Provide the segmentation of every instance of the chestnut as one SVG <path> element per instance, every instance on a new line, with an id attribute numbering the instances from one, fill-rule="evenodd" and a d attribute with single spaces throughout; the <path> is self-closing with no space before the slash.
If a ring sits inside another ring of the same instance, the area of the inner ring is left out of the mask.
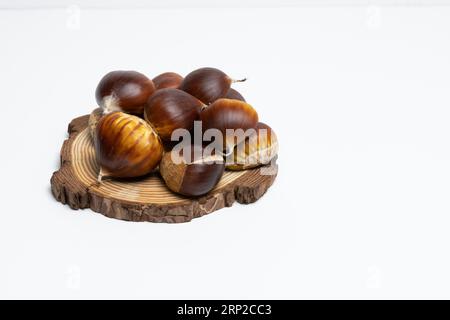
<path id="1" fill-rule="evenodd" d="M 97 161 L 100 166 L 100 171 L 98 179 L 100 182 L 103 176 L 122 178 L 126 178 L 142 176 L 152 171 L 159 163 L 161 159 L 163 151 L 163 146 L 158 136 L 151 126 L 141 118 L 121 112 L 112 112 L 102 117 L 97 125 L 94 140 Z"/>
<path id="2" fill-rule="evenodd" d="M 230 150 L 237 144 L 241 142 L 245 139 L 245 136 L 239 132 L 239 129 L 243 130 L 244 132 L 255 127 L 258 122 L 258 115 L 254 108 L 248 103 L 238 100 L 221 98 L 205 108 L 203 108 L 200 114 L 200 118 L 202 122 L 203 130 L 216 129 L 220 131 L 223 137 L 224 149 Z M 231 129 L 235 131 L 234 135 L 230 135 L 230 132 L 226 132 Z"/>
<path id="3" fill-rule="evenodd" d="M 205 67 L 193 71 L 186 76 L 179 86 L 180 89 L 194 96 L 206 104 L 209 104 L 220 98 L 225 97 L 229 90 L 232 83 L 245 81 L 247 79 L 237 80 L 233 80 L 221 70 L 215 68 Z"/>
<path id="4" fill-rule="evenodd" d="M 158 90 L 150 97 L 144 111 L 144 118 L 156 131 L 164 142 L 170 141 L 171 139 L 172 132 L 177 129 L 185 129 L 189 131 L 193 129 L 194 121 L 199 119 L 200 111 L 204 105 L 200 100 L 181 90 L 170 88 Z"/>
<path id="5" fill-rule="evenodd" d="M 207 193 L 213 189 L 222 177 L 225 166 L 222 155 L 205 155 L 203 147 L 194 145 L 187 151 L 184 150 L 178 151 L 173 150 L 164 154 L 159 167 L 160 173 L 168 188 L 174 192 L 178 193 L 185 196 L 199 196 Z"/>
<path id="6" fill-rule="evenodd" d="M 230 170 L 241 170 L 253 168 L 270 163 L 270 161 L 278 154 L 278 142 L 277 137 L 273 129 L 265 123 L 259 122 L 255 128 L 256 132 L 251 136 L 247 138 L 240 144 L 236 146 L 231 154 L 227 157 L 226 168 Z"/>
<path id="7" fill-rule="evenodd" d="M 231 87 L 227 93 L 224 98 L 240 100 L 241 101 L 246 102 L 245 98 L 236 90 L 232 88 Z"/>
<path id="8" fill-rule="evenodd" d="M 153 83 L 154 83 L 156 90 L 167 88 L 178 88 L 181 83 L 183 79 L 184 78 L 180 75 L 174 72 L 166 72 L 159 75 L 152 79 Z"/>
<path id="9" fill-rule="evenodd" d="M 156 89 L 153 82 L 144 75 L 135 71 L 112 71 L 105 75 L 100 81 L 96 89 L 96 100 L 99 106 L 107 113 L 115 111 L 120 111 L 136 115 L 142 115 L 144 107 L 148 99 Z"/>

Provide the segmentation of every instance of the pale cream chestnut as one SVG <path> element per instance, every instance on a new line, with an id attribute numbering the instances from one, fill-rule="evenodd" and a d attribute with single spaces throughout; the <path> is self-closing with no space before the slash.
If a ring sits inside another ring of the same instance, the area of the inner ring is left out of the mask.
<path id="1" fill-rule="evenodd" d="M 229 170 L 241 170 L 253 168 L 270 163 L 270 161 L 278 154 L 278 142 L 277 137 L 273 129 L 265 123 L 259 122 L 255 128 L 255 133 L 251 136 L 245 139 L 245 141 L 235 147 L 232 154 L 229 155 L 226 161 L 226 168 Z"/>

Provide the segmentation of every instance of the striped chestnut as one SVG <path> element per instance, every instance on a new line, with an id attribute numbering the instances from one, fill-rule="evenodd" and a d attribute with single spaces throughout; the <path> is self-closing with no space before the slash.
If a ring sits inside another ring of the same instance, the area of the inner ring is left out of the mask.
<path id="1" fill-rule="evenodd" d="M 213 103 L 202 110 L 200 117 L 204 131 L 211 129 L 218 129 L 223 136 L 224 150 L 230 150 L 245 139 L 245 134 L 247 130 L 255 128 L 258 122 L 258 115 L 255 109 L 249 104 L 239 100 L 222 98 L 217 100 Z"/>
<path id="2" fill-rule="evenodd" d="M 193 71 L 186 76 L 179 86 L 180 89 L 192 95 L 200 100 L 205 104 L 209 104 L 220 98 L 226 97 L 232 83 L 245 81 L 247 79 L 238 80 L 234 80 L 220 70 L 215 68 L 205 67 Z"/>
<path id="3" fill-rule="evenodd" d="M 174 72 L 166 72 L 159 75 L 152 79 L 153 82 L 155 86 L 156 90 L 167 88 L 178 88 L 182 81 L 183 81 L 183 77 L 180 75 Z"/>
<path id="4" fill-rule="evenodd" d="M 231 87 L 227 93 L 224 98 L 240 100 L 241 101 L 246 102 L 245 98 L 236 90 L 232 88 Z"/>
<path id="5" fill-rule="evenodd" d="M 211 155 L 204 155 L 204 149 L 200 146 L 196 146 L 192 145 L 188 151 L 183 150 L 177 151 L 175 149 L 164 154 L 160 164 L 160 173 L 168 188 L 174 192 L 178 193 L 185 196 L 198 196 L 206 194 L 215 187 L 223 175 L 225 164 L 222 156 L 213 154 Z"/>
<path id="6" fill-rule="evenodd" d="M 120 111 L 136 115 L 142 115 L 144 107 L 148 99 L 156 89 L 153 82 L 144 75 L 135 71 L 112 71 L 105 75 L 100 81 L 96 89 L 96 100 L 98 104 L 104 111 L 104 113 L 108 113 L 116 111 Z"/>
<path id="7" fill-rule="evenodd" d="M 277 137 L 273 129 L 265 123 L 259 122 L 255 128 L 255 133 L 246 139 L 240 144 L 235 147 L 232 154 L 229 155 L 226 162 L 226 169 L 233 170 L 243 170 L 257 167 L 261 165 L 266 165 L 278 154 L 278 142 Z"/>
<path id="8" fill-rule="evenodd" d="M 194 121 L 199 119 L 200 112 L 204 105 L 201 101 L 185 92 L 177 89 L 168 88 L 158 90 L 151 96 L 144 110 L 144 118 L 153 127 L 164 142 L 168 142 L 171 141 L 171 136 L 174 130 L 179 129 L 184 129 L 191 131 L 194 125 Z"/>
<path id="9" fill-rule="evenodd" d="M 104 177 L 128 178 L 141 176 L 150 172 L 157 167 L 161 159 L 163 151 L 162 144 L 158 136 L 151 126 L 142 119 L 138 117 L 120 112 L 114 112 L 106 115 L 101 118 L 97 125 L 94 140 L 97 161 L 100 166 L 99 181 Z"/>

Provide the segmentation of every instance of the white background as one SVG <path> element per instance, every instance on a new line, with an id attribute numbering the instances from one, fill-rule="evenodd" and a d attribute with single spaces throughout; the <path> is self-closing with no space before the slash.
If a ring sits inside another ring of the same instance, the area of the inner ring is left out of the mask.
<path id="1" fill-rule="evenodd" d="M 71 7 L 17 10 L 3 1 L 0 16 L 1 183 L 0 260 L 0 298 L 450 298 L 449 216 L 450 168 L 450 7 L 416 2 L 417 6 L 294 5 L 288 0 L 283 7 L 248 8 L 156 7 L 143 9 Z M 109 219 L 89 210 L 74 211 L 52 199 L 49 178 L 59 165 L 59 151 L 70 119 L 90 112 L 95 106 L 94 91 L 99 78 L 112 69 L 136 69 L 152 77 L 164 71 L 188 72 L 202 66 L 215 66 L 236 78 L 248 77 L 249 81 L 235 86 L 259 112 L 260 118 L 275 129 L 280 139 L 279 174 L 274 185 L 259 202 L 246 206 L 237 204 L 186 224 L 175 225 L 125 222 Z"/>

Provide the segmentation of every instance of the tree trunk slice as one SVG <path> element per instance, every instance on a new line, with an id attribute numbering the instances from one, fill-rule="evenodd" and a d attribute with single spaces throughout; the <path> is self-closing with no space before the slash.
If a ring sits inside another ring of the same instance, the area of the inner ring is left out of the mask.
<path id="1" fill-rule="evenodd" d="M 195 198 L 184 197 L 171 192 L 165 185 L 158 173 L 154 173 L 138 179 L 107 179 L 100 184 L 96 182 L 99 168 L 95 158 L 95 152 L 88 126 L 89 114 L 72 120 L 68 127 L 69 137 L 63 144 L 61 151 L 61 165 L 59 170 L 53 173 L 51 180 L 51 189 L 55 198 L 64 204 L 68 204 L 72 209 L 80 209 L 89 208 L 108 217 L 130 221 L 142 221 L 176 223 L 186 222 L 225 207 L 230 207 L 236 201 L 243 204 L 253 203 L 261 197 L 273 183 L 276 177 L 278 168 L 276 164 L 244 171 L 226 171 L 218 185 L 210 192 L 203 196 Z"/>

